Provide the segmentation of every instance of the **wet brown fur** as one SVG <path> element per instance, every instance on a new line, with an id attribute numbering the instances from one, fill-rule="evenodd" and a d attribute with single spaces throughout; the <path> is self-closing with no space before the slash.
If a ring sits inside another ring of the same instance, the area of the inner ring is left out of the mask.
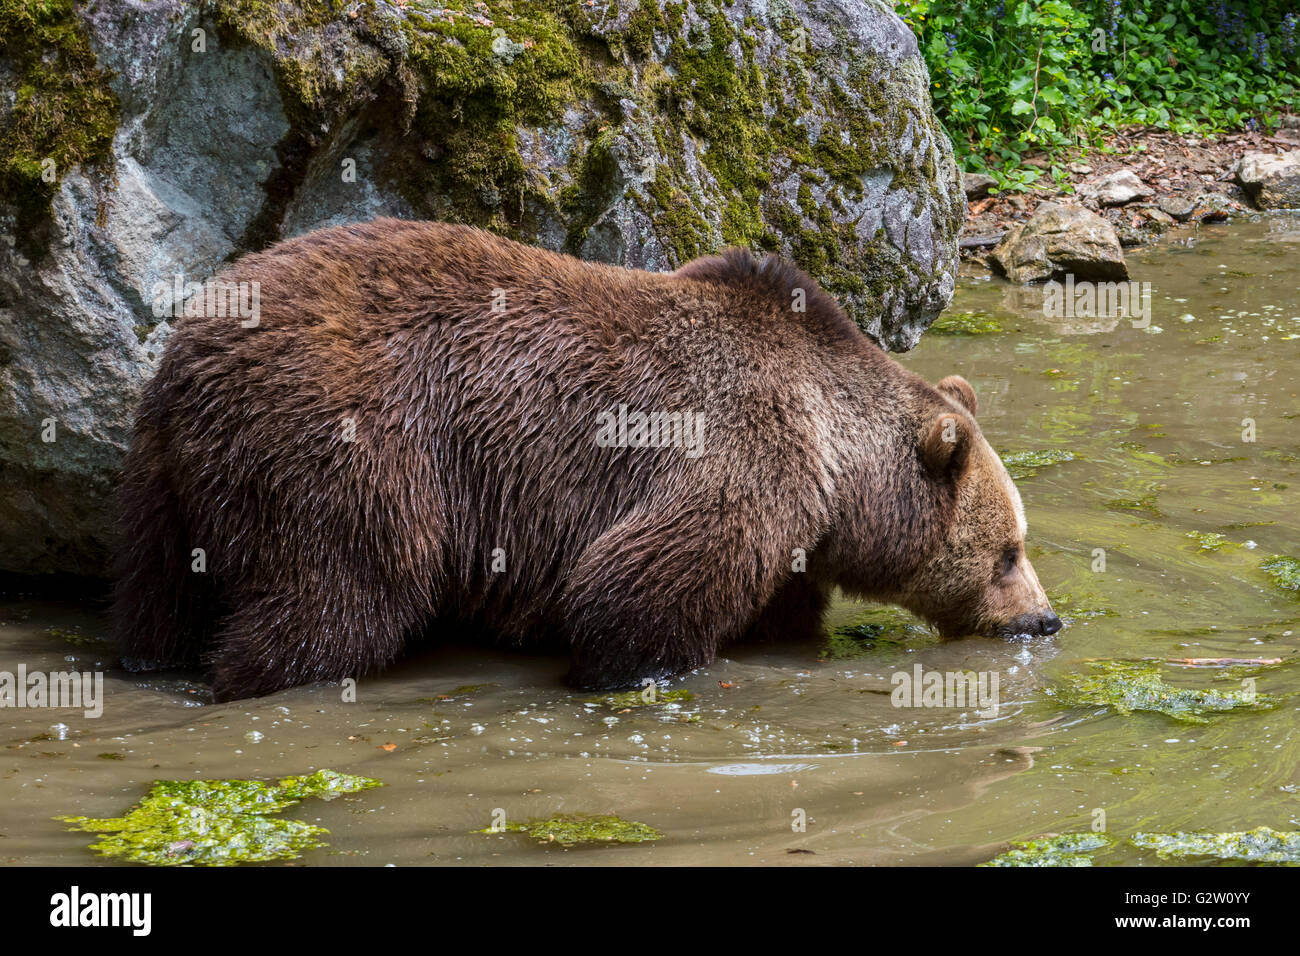
<path id="1" fill-rule="evenodd" d="M 742 637 L 814 636 L 830 589 L 904 603 L 950 630 L 998 625 L 1029 609 L 1030 597 L 989 598 L 988 550 L 1007 533 L 1011 504 L 999 483 L 1005 474 L 974 422 L 974 395 L 960 378 L 932 387 L 877 349 L 810 278 L 778 259 L 733 252 L 659 275 L 588 263 L 455 225 L 381 220 L 316 232 L 239 260 L 222 279 L 260 283 L 261 316 L 254 329 L 233 318 L 181 318 L 142 401 L 125 472 L 116 625 L 126 660 L 138 668 L 201 663 L 211 666 L 218 700 L 257 695 L 312 681 L 359 677 L 392 662 L 407 641 L 441 625 L 487 631 L 509 642 L 562 644 L 572 650 L 571 682 L 580 687 L 611 689 L 676 675 L 710 662 L 723 644 Z M 691 460 L 678 448 L 598 448 L 596 415 L 621 404 L 638 411 L 704 412 L 704 455 Z M 960 441 L 935 446 L 929 437 L 943 415 L 960 419 Z M 206 573 L 190 571 L 195 548 L 206 551 Z M 506 290 L 504 313 L 491 311 L 495 289 Z M 355 421 L 356 441 L 344 441 L 344 418 Z M 505 571 L 491 570 L 497 548 L 505 550 Z M 793 571 L 797 550 L 808 555 L 807 571 Z M 790 307 L 802 288 L 808 311 Z"/>

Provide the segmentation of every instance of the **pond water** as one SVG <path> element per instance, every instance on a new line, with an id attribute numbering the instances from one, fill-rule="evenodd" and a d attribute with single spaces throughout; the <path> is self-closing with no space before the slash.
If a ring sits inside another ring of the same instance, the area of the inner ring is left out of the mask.
<path id="1" fill-rule="evenodd" d="M 274 778 L 325 768 L 377 778 L 384 788 L 291 807 L 284 815 L 328 828 L 327 845 L 303 855 L 309 864 L 973 864 L 995 857 L 1010 841 L 1102 827 L 1115 843 L 1096 863 L 1157 865 L 1163 861 L 1126 841 L 1136 832 L 1300 830 L 1300 695 L 1299 594 L 1278 586 L 1260 566 L 1275 555 L 1300 556 L 1297 507 L 1300 484 L 1300 219 L 1277 216 L 1173 232 L 1156 248 L 1128 253 L 1134 279 L 1151 283 L 1151 329 L 1134 329 L 1129 321 L 1044 318 L 1041 293 L 972 274 L 962 278 L 950 315 L 969 314 L 1002 330 L 978 335 L 930 335 L 901 361 L 932 380 L 960 372 L 977 387 L 984 433 L 1000 451 L 1046 453 L 1016 467 L 1030 525 L 1030 557 L 1068 627 L 1050 639 L 940 641 L 924 629 L 846 601 L 834 606 L 826 646 L 743 647 L 673 687 L 692 696 L 641 708 L 612 705 L 562 687 L 563 660 L 448 647 L 416 656 L 357 687 L 357 702 L 344 702 L 339 686 L 302 688 L 254 701 L 212 706 L 195 674 L 142 679 L 108 668 L 103 717 L 67 710 L 0 710 L 0 861 L 28 864 L 98 864 L 90 834 L 68 831 L 55 814 L 114 817 L 132 807 L 157 779 Z M 1070 675 L 1095 675 L 1097 659 L 1281 659 L 1276 665 L 1157 666 L 1169 687 L 1239 691 L 1247 678 L 1278 706 L 1209 715 L 1203 724 L 1062 698 Z M 107 668 L 104 619 L 97 606 L 9 594 L 0 603 L 0 671 Z M 657 842 L 592 846 L 543 845 L 518 832 L 483 834 L 496 814 L 512 822 L 570 814 L 615 814 L 661 831 Z M 893 707 L 891 677 L 919 666 L 926 672 L 977 672 L 998 677 L 998 707 Z M 1254 441 L 1243 440 L 1244 418 L 1254 421 Z"/>

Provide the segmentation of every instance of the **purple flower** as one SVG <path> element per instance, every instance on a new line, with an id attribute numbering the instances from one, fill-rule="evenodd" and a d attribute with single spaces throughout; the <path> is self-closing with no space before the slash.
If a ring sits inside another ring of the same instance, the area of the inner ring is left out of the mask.
<path id="1" fill-rule="evenodd" d="M 1300 21 L 1300 17 L 1295 13 L 1289 13 L 1284 16 L 1279 28 L 1283 53 L 1291 54 L 1295 52 L 1296 46 L 1296 29 Z"/>
<path id="2" fill-rule="evenodd" d="M 1252 55 L 1256 62 L 1265 69 L 1270 68 L 1269 51 L 1269 44 L 1267 36 L 1262 32 L 1258 32 L 1254 34 L 1252 41 Z"/>

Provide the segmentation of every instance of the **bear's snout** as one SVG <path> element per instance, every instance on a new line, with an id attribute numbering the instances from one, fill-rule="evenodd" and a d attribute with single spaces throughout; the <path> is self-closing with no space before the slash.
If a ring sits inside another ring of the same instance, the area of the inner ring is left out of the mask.
<path id="1" fill-rule="evenodd" d="M 1026 613 L 1015 618 L 1006 624 L 998 628 L 999 636 L 1010 637 L 1021 635 L 1040 636 L 1050 636 L 1060 631 L 1063 625 L 1059 617 L 1048 607 L 1047 609 Z"/>

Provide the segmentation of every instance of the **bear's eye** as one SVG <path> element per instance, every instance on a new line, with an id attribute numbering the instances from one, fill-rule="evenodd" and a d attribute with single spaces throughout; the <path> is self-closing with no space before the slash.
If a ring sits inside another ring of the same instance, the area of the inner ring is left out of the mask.
<path id="1" fill-rule="evenodd" d="M 1018 562 L 1019 554 L 1019 547 L 1013 547 L 1004 551 L 1001 557 L 1000 567 L 1000 571 L 1003 576 L 1010 575 L 1015 569 Z"/>

